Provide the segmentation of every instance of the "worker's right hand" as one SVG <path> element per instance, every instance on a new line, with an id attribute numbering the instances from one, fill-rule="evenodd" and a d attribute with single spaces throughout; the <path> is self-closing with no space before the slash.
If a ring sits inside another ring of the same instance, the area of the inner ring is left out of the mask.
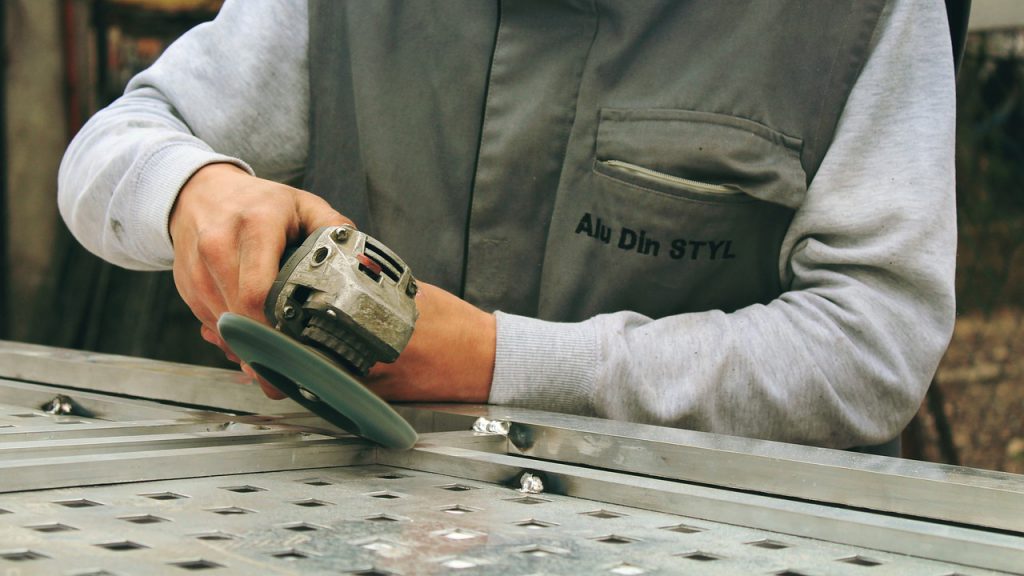
<path id="1" fill-rule="evenodd" d="M 231 361 L 239 361 L 219 335 L 216 326 L 219 316 L 227 310 L 265 323 L 263 303 L 278 272 L 280 260 L 286 245 L 303 239 L 319 227 L 353 223 L 319 197 L 292 187 L 255 177 L 231 164 L 219 163 L 205 166 L 194 174 L 180 191 L 168 221 L 174 252 L 173 275 L 178 292 L 202 324 L 201 335 L 205 340 L 220 347 Z M 259 381 L 269 397 L 283 397 L 280 393 Z"/>

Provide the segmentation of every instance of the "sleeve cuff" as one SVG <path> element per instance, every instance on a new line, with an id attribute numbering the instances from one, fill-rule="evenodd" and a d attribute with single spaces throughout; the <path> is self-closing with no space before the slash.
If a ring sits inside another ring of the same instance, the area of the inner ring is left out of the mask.
<path id="1" fill-rule="evenodd" d="M 131 221 L 138 226 L 136 253 L 145 261 L 168 267 L 173 264 L 173 249 L 168 228 L 170 214 L 178 193 L 191 176 L 202 167 L 215 163 L 232 163 L 253 175 L 253 170 L 242 160 L 219 154 L 207 149 L 190 144 L 177 143 L 160 148 L 148 158 L 140 174 L 131 211 Z"/>
<path id="2" fill-rule="evenodd" d="M 577 323 L 556 323 L 496 312 L 497 340 L 494 372 L 488 403 L 585 415 L 592 414 L 591 401 L 595 385 L 598 362 L 598 347 L 593 320 Z"/>

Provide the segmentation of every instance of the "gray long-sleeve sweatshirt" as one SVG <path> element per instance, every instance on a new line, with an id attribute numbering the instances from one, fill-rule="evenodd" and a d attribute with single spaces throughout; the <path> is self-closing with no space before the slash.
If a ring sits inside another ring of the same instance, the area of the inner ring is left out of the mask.
<path id="1" fill-rule="evenodd" d="M 779 257 L 779 271 L 791 288 L 774 301 L 728 313 L 713 311 L 652 319 L 629 311 L 602 315 L 577 323 L 554 323 L 499 312 L 496 362 L 490 402 L 771 439 L 840 447 L 881 443 L 895 436 L 916 411 L 951 334 L 954 314 L 955 219 L 953 162 L 954 94 L 951 52 L 942 4 L 928 0 L 896 0 L 883 12 L 869 58 L 847 102 L 831 146 L 789 228 Z M 167 220 L 178 190 L 196 170 L 211 162 L 233 162 L 264 178 L 294 182 L 304 171 L 308 147 L 307 8 L 305 0 L 227 2 L 215 22 L 199 26 L 170 47 L 156 64 L 133 79 L 122 98 L 93 117 L 74 139 L 60 168 L 59 207 L 71 230 L 88 249 L 117 264 L 134 269 L 164 270 L 173 263 Z"/>

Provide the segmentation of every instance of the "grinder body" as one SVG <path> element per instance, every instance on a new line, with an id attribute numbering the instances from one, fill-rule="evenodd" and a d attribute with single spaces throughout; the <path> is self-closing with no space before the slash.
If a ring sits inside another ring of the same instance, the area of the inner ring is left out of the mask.
<path id="1" fill-rule="evenodd" d="M 377 361 L 393 362 L 410 340 L 418 314 L 415 302 L 417 285 L 407 265 L 388 248 L 375 239 L 351 226 L 319 228 L 284 259 L 284 264 L 265 301 L 264 312 L 272 326 L 303 344 L 312 347 L 356 375 L 364 376 Z"/>

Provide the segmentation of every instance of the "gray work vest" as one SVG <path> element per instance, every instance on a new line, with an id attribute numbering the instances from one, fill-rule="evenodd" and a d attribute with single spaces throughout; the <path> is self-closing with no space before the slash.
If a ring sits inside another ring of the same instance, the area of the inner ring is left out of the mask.
<path id="1" fill-rule="evenodd" d="M 482 307 L 558 321 L 579 321 L 600 313 L 631 310 L 653 317 L 716 309 L 728 311 L 774 299 L 789 288 L 792 273 L 780 257 L 781 241 L 831 142 L 840 113 L 861 70 L 885 0 L 782 0 L 760 1 L 462 0 L 370 1 L 310 0 L 310 148 L 305 185 L 399 253 L 417 275 Z M 897 456 L 899 439 L 865 451 Z"/>
<path id="2" fill-rule="evenodd" d="M 310 0 L 310 149 L 305 188 L 321 196 L 401 255 L 417 276 L 464 297 L 478 306 L 553 320 L 576 321 L 604 312 L 632 310 L 654 317 L 714 309 L 729 310 L 770 301 L 789 288 L 790 272 L 779 260 L 780 242 L 830 144 L 840 112 L 862 67 L 884 0 L 665 1 L 439 0 L 353 2 Z"/>
<path id="3" fill-rule="evenodd" d="M 884 0 L 784 1 L 672 1 L 438 0 L 357 2 L 309 0 L 310 144 L 305 189 L 323 197 L 406 259 L 417 277 L 457 293 L 483 308 L 559 321 L 578 321 L 603 313 L 630 310 L 655 318 L 682 313 L 735 308 L 772 299 L 787 289 L 791 274 L 779 260 L 780 241 L 828 147 L 851 88 L 862 67 Z"/>

